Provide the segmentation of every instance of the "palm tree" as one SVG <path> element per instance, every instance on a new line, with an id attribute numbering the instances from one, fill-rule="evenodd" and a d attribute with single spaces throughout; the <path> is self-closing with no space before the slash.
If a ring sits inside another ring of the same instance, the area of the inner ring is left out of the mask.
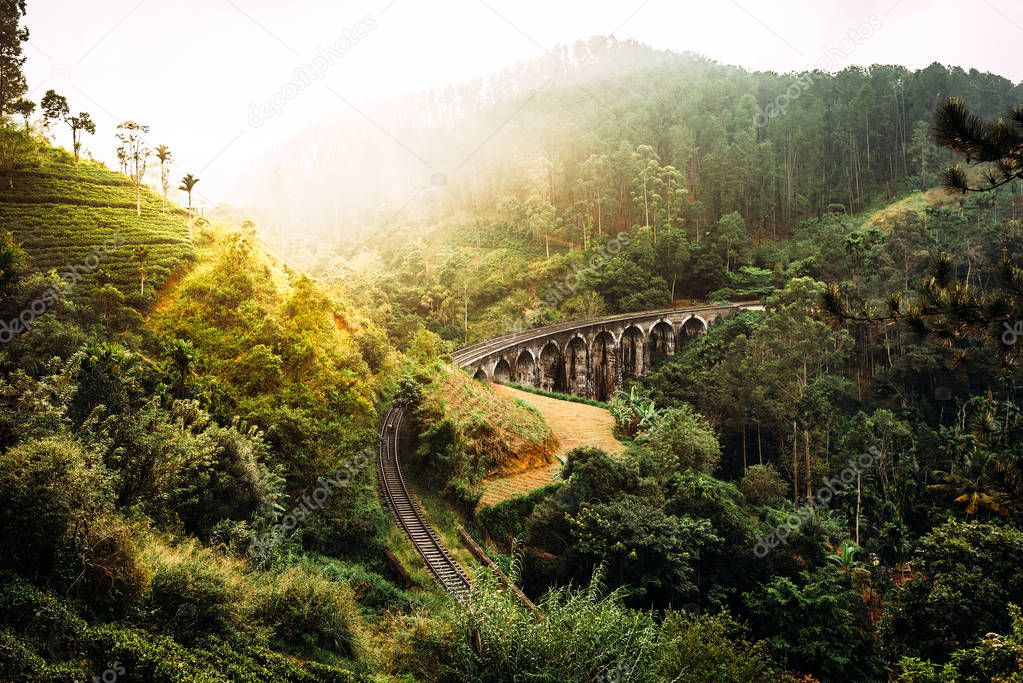
<path id="1" fill-rule="evenodd" d="M 929 490 L 950 494 L 955 502 L 963 505 L 967 517 L 977 515 L 982 509 L 1006 517 L 1010 509 L 1016 505 L 1013 496 L 1007 492 L 1002 479 L 1013 476 L 1011 463 L 1006 462 L 995 453 L 978 447 L 964 456 L 959 466 L 954 466 L 948 471 L 937 471 L 933 474 L 940 482 L 928 486 Z M 977 426 L 983 429 L 985 420 L 983 418 Z"/>
<path id="2" fill-rule="evenodd" d="M 169 165 L 172 160 L 172 152 L 168 146 L 161 144 L 156 147 L 155 153 L 160 163 L 160 170 L 161 182 L 164 198 L 166 201 L 169 188 L 169 175 L 170 169 Z"/>
<path id="3" fill-rule="evenodd" d="M 199 179 L 194 177 L 191 173 L 184 175 L 181 181 L 181 184 L 178 189 L 184 191 L 188 194 L 188 208 L 192 209 L 192 190 L 199 181 Z"/>
<path id="4" fill-rule="evenodd" d="M 187 192 L 188 196 L 189 232 L 190 239 L 193 239 L 193 223 L 194 217 L 192 209 L 192 192 L 199 179 L 194 177 L 190 172 L 182 178 L 181 183 L 178 189 Z"/>
<path id="5" fill-rule="evenodd" d="M 978 514 L 980 510 L 984 509 L 1002 516 L 1008 516 L 1008 501 L 1006 495 L 999 489 L 998 485 L 986 472 L 974 473 L 970 476 L 955 472 L 934 472 L 935 476 L 941 479 L 941 483 L 929 485 L 929 489 L 950 494 L 954 497 L 954 502 L 964 505 L 964 511 L 967 517 Z"/>
<path id="6" fill-rule="evenodd" d="M 175 391 L 178 398 L 184 398 L 187 394 L 187 381 L 192 373 L 192 367 L 196 360 L 196 352 L 193 346 L 189 341 L 181 339 L 175 339 L 171 344 L 169 350 L 171 359 L 177 375 L 177 379 Z"/>

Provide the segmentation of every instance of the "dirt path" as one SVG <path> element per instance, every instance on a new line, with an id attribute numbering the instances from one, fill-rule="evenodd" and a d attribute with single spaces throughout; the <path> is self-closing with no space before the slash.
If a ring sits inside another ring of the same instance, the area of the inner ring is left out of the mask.
<path id="1" fill-rule="evenodd" d="M 551 429 L 558 437 L 560 444 L 558 455 L 562 457 L 577 446 L 597 446 L 613 454 L 622 452 L 625 446 L 612 435 L 613 419 L 605 409 L 580 403 L 560 400 L 525 392 L 502 385 L 493 385 L 499 395 L 513 399 L 520 399 L 535 407 L 544 417 Z M 515 496 L 523 494 L 550 483 L 562 466 L 558 461 L 553 464 L 510 476 L 488 480 L 481 504 L 492 505 Z"/>

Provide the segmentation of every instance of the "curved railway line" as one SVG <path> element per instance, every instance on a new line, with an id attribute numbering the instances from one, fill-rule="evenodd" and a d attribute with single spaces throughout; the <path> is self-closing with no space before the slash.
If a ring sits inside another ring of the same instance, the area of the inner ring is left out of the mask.
<path id="1" fill-rule="evenodd" d="M 404 408 L 392 406 L 388 411 L 383 421 L 377 466 L 381 492 L 399 527 L 403 530 L 423 559 L 427 567 L 448 593 L 460 601 L 467 597 L 471 586 L 467 573 L 450 554 L 424 516 L 420 507 L 410 491 L 401 469 L 399 459 L 399 431 L 404 415 Z"/>
<path id="2" fill-rule="evenodd" d="M 453 557 L 425 518 L 419 505 L 411 493 L 401 469 L 399 454 L 399 433 L 404 414 L 403 408 L 392 405 L 385 416 L 381 429 L 377 467 L 380 490 L 399 527 L 406 534 L 432 574 L 450 594 L 460 601 L 465 601 L 472 585 L 469 576 Z M 702 311 L 720 310 L 722 306 L 706 306 L 622 314 L 569 322 L 507 334 L 464 347 L 453 353 L 453 360 L 458 366 L 466 367 L 496 351 L 500 351 L 516 344 L 564 331 L 642 318 L 655 318 L 674 313 L 698 313 Z M 739 304 L 734 307 L 754 307 L 760 304 Z M 535 607 L 519 592 L 526 605 L 531 608 Z"/>

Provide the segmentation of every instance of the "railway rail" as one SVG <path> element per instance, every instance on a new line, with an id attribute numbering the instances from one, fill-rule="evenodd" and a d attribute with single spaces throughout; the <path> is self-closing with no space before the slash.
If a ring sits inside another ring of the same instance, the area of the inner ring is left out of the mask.
<path id="1" fill-rule="evenodd" d="M 405 409 L 392 405 L 385 417 L 382 427 L 377 467 L 381 493 L 396 521 L 423 559 L 430 572 L 452 596 L 462 602 L 467 598 L 471 587 L 470 579 L 465 571 L 451 555 L 425 518 L 419 505 L 412 495 L 401 469 L 399 457 L 399 432 Z"/>

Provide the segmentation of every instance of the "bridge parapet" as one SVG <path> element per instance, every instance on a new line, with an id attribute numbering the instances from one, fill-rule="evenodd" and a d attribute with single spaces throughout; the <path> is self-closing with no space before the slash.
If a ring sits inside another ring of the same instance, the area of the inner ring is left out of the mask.
<path id="1" fill-rule="evenodd" d="M 720 317 L 730 315 L 739 310 L 763 310 L 762 304 L 732 304 L 651 311 L 563 323 L 502 336 L 463 348 L 453 354 L 454 361 L 482 380 L 515 383 L 605 400 L 628 378 L 645 374 L 656 361 L 673 355 L 692 337 L 705 333 L 709 324 Z"/>

